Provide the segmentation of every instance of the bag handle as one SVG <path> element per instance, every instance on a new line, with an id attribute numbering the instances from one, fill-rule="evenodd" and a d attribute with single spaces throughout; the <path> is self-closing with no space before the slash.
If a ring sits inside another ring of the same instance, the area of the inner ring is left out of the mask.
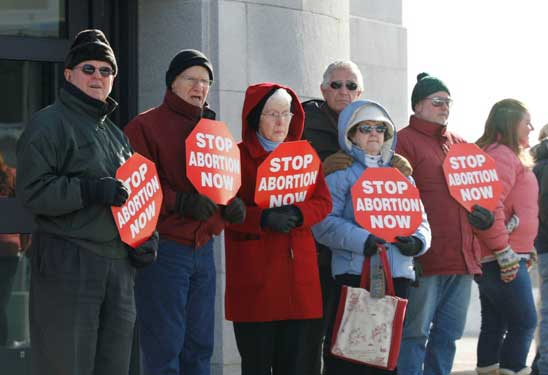
<path id="1" fill-rule="evenodd" d="M 378 254 L 380 258 L 382 264 L 387 286 L 386 291 L 387 295 L 395 296 L 395 291 L 392 277 L 385 246 L 381 244 L 377 244 Z M 369 290 L 370 276 L 369 278 L 371 260 L 371 256 L 366 256 L 363 263 L 361 276 L 360 287 Z"/>

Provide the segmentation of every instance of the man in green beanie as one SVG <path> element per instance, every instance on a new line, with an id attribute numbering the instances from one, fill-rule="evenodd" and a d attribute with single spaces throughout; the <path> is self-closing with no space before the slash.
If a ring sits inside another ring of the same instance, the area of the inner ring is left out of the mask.
<path id="1" fill-rule="evenodd" d="M 418 258 L 423 274 L 417 287 L 411 288 L 398 364 L 398 375 L 450 375 L 456 348 L 455 343 L 463 334 L 469 302 L 473 275 L 481 273 L 479 243 L 474 235 L 473 228 L 486 229 L 492 224 L 493 218 L 490 212 L 480 207 L 470 214 L 455 200 L 450 196 L 443 173 L 442 164 L 449 149 L 453 144 L 466 143 L 464 139 L 447 130 L 447 125 L 452 101 L 448 87 L 440 79 L 421 72 L 412 93 L 411 103 L 414 113 L 411 117 L 409 125 L 399 131 L 396 151 L 408 159 L 413 168 L 413 176 L 420 193 L 432 229 L 432 243 L 428 252 Z"/>
<path id="2" fill-rule="evenodd" d="M 32 373 L 43 375 L 119 375 L 128 373 L 135 318 L 134 284 L 135 266 L 142 266 L 153 261 L 158 239 L 156 235 L 138 249 L 130 249 L 121 240 L 111 212 L 111 206 L 121 206 L 128 199 L 128 190 L 121 181 L 115 178 L 116 171 L 133 153 L 127 139 L 118 127 L 107 118 L 118 105 L 109 95 L 117 72 L 116 59 L 108 41 L 100 30 L 84 30 L 77 35 L 65 59 L 64 82 L 56 102 L 36 113 L 28 123 L 17 145 L 17 198 L 34 214 L 36 226 L 31 246 L 30 327 L 32 350 Z"/>

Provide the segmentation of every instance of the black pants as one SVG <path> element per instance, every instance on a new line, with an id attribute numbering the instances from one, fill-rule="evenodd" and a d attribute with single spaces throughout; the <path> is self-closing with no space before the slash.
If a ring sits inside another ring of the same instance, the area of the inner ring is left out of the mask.
<path id="1" fill-rule="evenodd" d="M 130 356 L 136 312 L 133 292 L 135 271 L 127 259 L 111 259 L 102 257 L 60 238 L 38 233 L 33 238 L 31 253 L 30 324 L 32 373 L 38 375 L 119 375 L 128 373 Z"/>
<path id="2" fill-rule="evenodd" d="M 238 350 L 242 359 L 242 375 L 309 375 L 304 365 L 304 349 L 308 345 L 306 333 L 310 325 L 318 324 L 318 318 L 309 320 L 291 320 L 268 322 L 234 323 L 234 329 Z"/>
<path id="3" fill-rule="evenodd" d="M 9 324 L 7 314 L 7 307 L 11 295 L 14 278 L 16 273 L 19 261 L 19 256 L 0 256 L 0 346 L 4 346 L 7 345 L 8 331 Z"/>
<path id="4" fill-rule="evenodd" d="M 311 324 L 309 324 L 305 332 L 307 345 L 303 349 L 303 374 L 309 375 L 317 375 L 321 374 L 321 367 L 322 355 L 325 362 L 330 349 L 324 345 L 324 340 L 331 317 L 334 313 L 333 308 L 334 303 L 333 299 L 337 288 L 331 272 L 331 251 L 326 246 L 318 245 L 319 249 L 318 256 L 318 264 L 320 276 L 320 281 L 322 293 L 323 313 L 323 318 L 315 321 Z"/>
<path id="5" fill-rule="evenodd" d="M 329 354 L 325 363 L 327 375 L 396 375 L 398 370 L 390 371 L 364 365 L 356 364 L 339 358 Z M 360 276 L 347 274 L 336 276 L 335 281 L 337 285 L 334 302 L 336 311 L 339 302 L 341 291 L 343 285 L 358 287 L 360 284 Z M 393 278 L 395 292 L 396 296 L 404 298 L 408 297 L 411 283 L 411 279 L 401 278 Z M 335 313 L 331 317 L 325 344 L 330 349 L 332 332 L 336 317 Z"/>

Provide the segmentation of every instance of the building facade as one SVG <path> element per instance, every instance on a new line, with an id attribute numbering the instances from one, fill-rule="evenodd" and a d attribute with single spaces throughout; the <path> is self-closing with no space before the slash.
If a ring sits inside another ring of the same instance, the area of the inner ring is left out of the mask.
<path id="1" fill-rule="evenodd" d="M 63 78 L 63 58 L 73 37 L 81 29 L 93 27 L 102 29 L 110 40 L 119 62 L 119 72 L 113 93 L 120 106 L 114 115 L 114 121 L 122 127 L 139 112 L 161 103 L 165 90 L 164 75 L 172 56 L 183 48 L 195 48 L 203 51 L 212 61 L 216 80 L 210 91 L 209 104 L 218 113 L 218 119 L 227 123 L 235 138 L 240 139 L 241 109 L 246 88 L 251 84 L 263 81 L 275 81 L 294 88 L 303 101 L 310 98 L 321 97 L 319 87 L 325 67 L 334 60 L 350 59 L 356 62 L 364 73 L 365 87 L 363 97 L 379 101 L 387 107 L 399 128 L 406 124 L 408 108 L 407 77 L 407 35 L 402 23 L 402 0 L 53 0 L 3 0 L 0 4 L 0 96 L 0 151 L 10 166 L 15 166 L 15 144 L 27 121 L 35 111 L 53 102 Z M 27 373 L 25 346 L 28 340 L 27 308 L 28 282 L 25 262 L 21 262 L 8 307 L 11 348 L 0 348 L 0 367 L 15 366 L 10 373 L 15 375 Z M 215 374 L 239 374 L 239 358 L 234 341 L 231 323 L 224 320 L 224 254 L 220 237 L 216 242 L 217 255 L 216 344 L 213 362 Z M 0 198 L 0 233 L 28 232 L 33 229 L 27 213 L 20 209 L 13 198 Z M 23 343 L 15 359 L 11 359 L 14 343 Z M 139 373 L 136 365 L 132 373 Z"/>

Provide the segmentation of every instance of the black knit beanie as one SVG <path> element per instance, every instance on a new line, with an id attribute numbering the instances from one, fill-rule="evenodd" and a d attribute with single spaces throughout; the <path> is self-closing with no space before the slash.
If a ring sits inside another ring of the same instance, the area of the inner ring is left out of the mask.
<path id="1" fill-rule="evenodd" d="M 72 69 L 80 63 L 84 61 L 93 60 L 104 61 L 110 64 L 116 75 L 117 69 L 117 65 L 114 53 L 106 37 L 102 31 L 97 29 L 90 29 L 79 32 L 75 38 L 65 59 L 65 68 Z"/>
<path id="2" fill-rule="evenodd" d="M 197 50 L 191 49 L 185 49 L 176 54 L 173 58 L 166 73 L 165 79 L 166 81 L 166 86 L 170 89 L 173 82 L 179 74 L 188 68 L 195 66 L 201 66 L 207 69 L 209 74 L 209 79 L 213 81 L 213 73 L 212 66 L 210 62 L 206 56 L 201 52 Z"/>
<path id="3" fill-rule="evenodd" d="M 257 130 L 259 129 L 260 116 L 267 101 L 280 87 L 274 87 L 266 94 L 248 114 L 247 119 L 248 127 L 252 127 L 250 128 Z"/>
<path id="4" fill-rule="evenodd" d="M 430 95 L 436 92 L 442 91 L 446 92 L 450 95 L 449 89 L 447 87 L 442 81 L 428 74 L 423 72 L 417 76 L 417 82 L 412 92 L 411 101 L 413 111 L 416 104 Z"/>

